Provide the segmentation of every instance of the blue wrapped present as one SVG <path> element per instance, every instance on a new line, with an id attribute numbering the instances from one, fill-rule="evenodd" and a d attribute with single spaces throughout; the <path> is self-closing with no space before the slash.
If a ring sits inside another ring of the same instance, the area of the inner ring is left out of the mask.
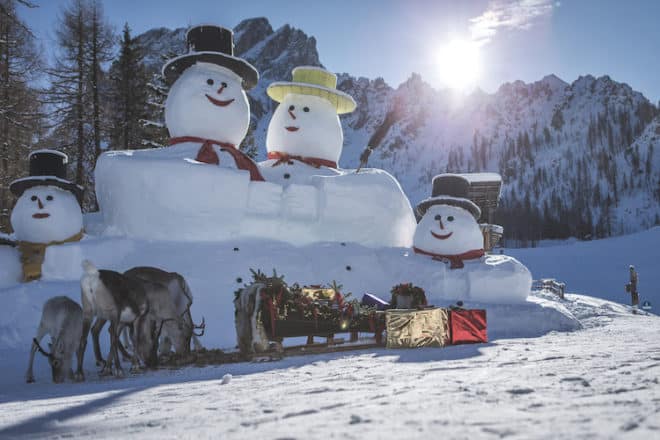
<path id="1" fill-rule="evenodd" d="M 377 310 L 384 310 L 388 308 L 390 304 L 386 301 L 372 294 L 366 293 L 362 296 L 361 304 L 365 306 L 376 307 Z"/>

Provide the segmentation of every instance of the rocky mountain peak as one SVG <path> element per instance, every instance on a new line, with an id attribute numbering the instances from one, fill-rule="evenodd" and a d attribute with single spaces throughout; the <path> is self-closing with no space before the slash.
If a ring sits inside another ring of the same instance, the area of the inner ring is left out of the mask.
<path id="1" fill-rule="evenodd" d="M 267 18 L 263 17 L 242 20 L 234 29 L 234 36 L 235 52 L 237 55 L 241 55 L 261 41 L 265 40 L 269 36 L 274 33 L 274 32 Z"/>

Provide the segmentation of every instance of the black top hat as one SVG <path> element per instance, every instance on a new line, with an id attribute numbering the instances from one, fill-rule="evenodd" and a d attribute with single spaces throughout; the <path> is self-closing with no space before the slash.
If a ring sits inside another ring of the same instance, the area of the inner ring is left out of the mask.
<path id="1" fill-rule="evenodd" d="M 249 90 L 255 86 L 259 77 L 257 70 L 248 62 L 240 58 L 234 56 L 233 31 L 222 27 L 213 25 L 199 25 L 189 29 L 186 35 L 188 54 L 182 55 L 169 61 L 164 65 L 162 73 L 167 83 L 171 85 L 182 73 L 186 69 L 198 62 L 212 63 L 227 68 L 242 78 L 243 88 Z"/>
<path id="2" fill-rule="evenodd" d="M 38 150 L 29 154 L 29 177 L 18 179 L 14 181 L 10 184 L 10 190 L 16 197 L 20 197 L 27 189 L 37 186 L 55 186 L 73 193 L 80 204 L 82 200 L 83 188 L 67 180 L 67 171 L 66 166 L 68 162 L 68 158 L 66 154 L 53 150 Z"/>
<path id="3" fill-rule="evenodd" d="M 469 181 L 463 177 L 455 174 L 443 174 L 434 177 L 432 184 L 432 197 L 424 200 L 417 205 L 416 210 L 416 216 L 418 222 L 432 205 L 447 205 L 456 206 L 468 210 L 475 218 L 475 220 L 479 219 L 481 212 L 480 208 L 472 201 L 468 199 L 470 186 Z"/>

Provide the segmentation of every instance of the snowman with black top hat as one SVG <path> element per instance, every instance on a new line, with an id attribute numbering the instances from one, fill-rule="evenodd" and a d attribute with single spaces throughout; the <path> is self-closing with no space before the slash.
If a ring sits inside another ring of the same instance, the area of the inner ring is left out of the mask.
<path id="1" fill-rule="evenodd" d="M 171 137 L 169 144 L 189 153 L 198 161 L 223 167 L 245 170 L 250 173 L 250 180 L 257 181 L 263 180 L 256 166 L 249 157 L 238 149 L 247 133 L 250 119 L 250 111 L 246 91 L 255 87 L 259 76 L 257 70 L 247 61 L 234 56 L 233 31 L 214 25 L 199 25 L 188 29 L 186 36 L 189 52 L 169 61 L 164 65 L 162 73 L 170 88 L 165 105 L 165 121 Z"/>
<path id="2" fill-rule="evenodd" d="M 41 278 L 41 269 L 47 246 L 79 241 L 83 235 L 83 223 L 81 205 L 83 191 L 81 187 L 68 180 L 66 168 L 68 160 L 66 154 L 52 150 L 33 151 L 29 156 L 29 177 L 18 179 L 10 183 L 10 190 L 18 198 L 11 215 L 11 223 L 18 245 L 23 271 L 23 279 L 25 282 Z"/>
<path id="3" fill-rule="evenodd" d="M 432 298 L 468 300 L 484 302 L 517 302 L 524 301 L 530 293 L 532 279 L 530 271 L 515 258 L 505 255 L 487 255 L 484 250 L 484 237 L 477 222 L 481 214 L 480 208 L 469 198 L 470 182 L 464 176 L 452 174 L 445 174 L 434 177 L 433 182 L 432 196 L 418 204 L 416 211 L 418 222 L 413 238 L 413 251 L 421 258 L 431 260 L 429 265 L 418 260 L 413 264 L 418 264 L 420 272 L 431 271 L 426 273 L 434 282 L 426 287 L 430 289 Z M 445 263 L 440 269 L 433 263 L 434 261 Z"/>
<path id="4" fill-rule="evenodd" d="M 432 197 L 422 201 L 416 208 L 418 220 L 418 224 L 413 239 L 414 251 L 419 254 L 446 261 L 451 263 L 450 269 L 463 269 L 465 260 L 477 260 L 484 256 L 484 239 L 477 221 L 481 214 L 480 208 L 468 198 L 470 184 L 468 180 L 459 175 L 445 174 L 437 176 L 433 179 Z"/>

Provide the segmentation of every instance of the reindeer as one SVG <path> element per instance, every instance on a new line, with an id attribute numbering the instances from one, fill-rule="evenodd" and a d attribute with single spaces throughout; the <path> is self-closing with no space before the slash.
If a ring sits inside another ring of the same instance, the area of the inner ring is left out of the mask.
<path id="1" fill-rule="evenodd" d="M 76 373 L 76 380 L 84 380 L 84 375 L 82 367 L 88 336 L 93 318 L 97 317 L 93 330 L 93 334 L 98 335 L 105 322 L 110 321 L 110 353 L 108 357 L 109 362 L 106 364 L 101 357 L 97 339 L 94 346 L 97 363 L 104 364 L 101 374 L 114 374 L 118 376 L 123 376 L 123 372 L 118 355 L 119 335 L 124 326 L 130 326 L 133 330 L 133 344 L 137 347 L 142 323 L 149 310 L 149 306 L 146 293 L 142 283 L 135 279 L 111 270 L 99 270 L 88 259 L 82 262 L 84 272 L 81 281 L 81 298 L 83 314 L 82 333 L 78 350 L 78 367 Z M 139 369 L 139 361 L 135 353 L 131 356 L 132 370 Z"/>
<path id="2" fill-rule="evenodd" d="M 78 349 L 82 327 L 82 309 L 76 302 L 65 296 L 58 296 L 45 301 L 40 322 L 35 339 L 33 337 L 28 367 L 26 374 L 26 382 L 31 383 L 35 381 L 33 373 L 33 360 L 37 350 L 47 358 L 52 370 L 52 379 L 54 383 L 62 383 L 66 378 L 73 379 L 72 361 L 73 355 Z M 51 335 L 50 352 L 45 351 L 39 343 L 46 334 Z"/>
<path id="3" fill-rule="evenodd" d="M 190 310 L 193 300 L 192 294 L 188 284 L 183 276 L 175 272 L 168 272 L 158 268 L 145 266 L 132 268 L 123 274 L 149 282 L 165 286 L 169 293 L 177 314 L 181 317 L 183 321 L 175 320 L 166 321 L 163 329 L 162 342 L 160 348 L 162 353 L 169 353 L 173 342 L 176 353 L 188 354 L 190 350 L 191 339 L 197 351 L 203 348 L 198 338 L 204 335 L 205 323 L 204 318 L 199 326 L 193 323 Z M 160 317 L 165 319 L 169 316 L 165 314 Z M 201 330 L 201 333 L 195 333 L 195 329 Z"/>

